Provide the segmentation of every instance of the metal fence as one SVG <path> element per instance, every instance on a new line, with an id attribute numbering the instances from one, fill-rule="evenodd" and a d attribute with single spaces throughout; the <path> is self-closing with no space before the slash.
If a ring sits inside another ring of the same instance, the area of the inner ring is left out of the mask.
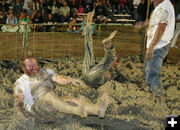
<path id="1" fill-rule="evenodd" d="M 56 27 L 49 32 L 47 29 L 50 26 L 46 24 L 33 24 L 27 26 L 32 28 L 30 32 L 25 31 L 21 33 L 17 32 L 0 32 L 0 60 L 15 59 L 21 58 L 26 51 L 32 51 L 35 56 L 48 58 L 59 57 L 80 57 L 84 56 L 84 37 L 79 33 L 70 33 L 66 30 L 69 28 L 69 24 L 56 24 L 50 25 Z M 143 36 L 143 32 L 137 32 L 131 24 L 131 26 L 119 25 L 111 24 L 113 25 L 109 25 L 102 24 L 104 25 L 96 24 L 95 34 L 93 36 L 94 50 L 95 56 L 103 56 L 104 54 L 102 40 L 108 36 L 112 32 L 115 30 L 119 31 L 117 35 L 113 41 L 113 43 L 116 49 L 117 55 L 119 57 L 127 55 L 141 54 L 142 50 Z M 76 24 L 75 27 L 79 28 L 80 25 Z M 27 25 L 24 25 L 25 28 Z"/>

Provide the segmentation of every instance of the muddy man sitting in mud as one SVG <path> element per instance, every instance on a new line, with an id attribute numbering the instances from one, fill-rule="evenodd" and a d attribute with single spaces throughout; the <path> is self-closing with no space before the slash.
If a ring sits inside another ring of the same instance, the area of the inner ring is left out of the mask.
<path id="1" fill-rule="evenodd" d="M 83 68 L 82 73 L 83 77 L 83 81 L 89 86 L 96 89 L 100 86 L 104 84 L 108 81 L 113 78 L 113 71 L 111 70 L 115 69 L 118 62 L 118 61 L 117 57 L 115 53 L 115 49 L 113 45 L 112 44 L 112 40 L 115 36 L 117 33 L 117 31 L 112 32 L 109 37 L 103 40 L 102 43 L 104 44 L 104 48 L 105 54 L 103 59 L 97 64 L 95 64 L 93 50 L 93 42 L 91 30 L 91 26 L 92 20 L 94 13 L 94 11 L 87 14 L 87 24 L 84 29 L 82 34 L 84 35 L 85 39 L 85 54 L 83 64 Z M 118 75 L 120 75 L 119 73 Z M 123 76 L 122 78 L 124 78 Z"/>
<path id="2" fill-rule="evenodd" d="M 82 117 L 80 118 L 85 118 L 89 115 L 95 115 L 99 117 L 100 118 L 104 118 L 105 113 L 107 109 L 109 102 L 109 96 L 105 93 L 97 99 L 97 103 L 95 104 L 91 102 L 86 101 L 85 97 L 81 96 L 78 100 L 78 98 L 64 97 L 59 97 L 53 90 L 53 84 L 54 82 L 59 84 L 64 85 L 72 84 L 77 86 L 81 85 L 81 81 L 77 79 L 73 79 L 73 78 L 61 75 L 58 75 L 52 70 L 48 68 L 44 69 L 40 69 L 38 63 L 37 59 L 31 55 L 27 55 L 22 61 L 22 68 L 24 73 L 15 83 L 14 93 L 15 95 L 15 108 L 17 111 L 17 113 L 21 119 L 26 119 L 26 118 L 28 114 L 26 113 L 31 113 L 31 115 L 44 115 L 50 119 L 55 116 L 59 112 L 75 115 Z"/>

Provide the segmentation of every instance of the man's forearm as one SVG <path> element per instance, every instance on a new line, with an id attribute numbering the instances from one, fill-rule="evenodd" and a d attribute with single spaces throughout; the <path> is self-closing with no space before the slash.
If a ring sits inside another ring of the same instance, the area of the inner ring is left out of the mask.
<path id="1" fill-rule="evenodd" d="M 167 25 L 168 24 L 162 23 L 160 24 L 159 24 L 154 36 L 154 37 L 148 49 L 150 51 L 152 51 L 154 48 L 158 43 L 161 39 L 163 35 Z"/>
<path id="2" fill-rule="evenodd" d="M 73 78 L 66 76 L 60 75 L 56 75 L 58 76 L 53 76 L 52 79 L 53 81 L 59 84 L 64 85 L 72 84 L 73 80 Z"/>

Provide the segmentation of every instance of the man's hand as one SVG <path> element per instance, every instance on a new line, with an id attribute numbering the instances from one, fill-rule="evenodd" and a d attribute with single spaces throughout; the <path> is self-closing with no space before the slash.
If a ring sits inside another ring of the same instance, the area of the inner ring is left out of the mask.
<path id="1" fill-rule="evenodd" d="M 26 120 L 28 116 L 28 114 L 23 111 L 17 111 L 17 113 L 22 120 Z"/>
<path id="2" fill-rule="evenodd" d="M 83 87 L 84 88 L 88 86 L 82 81 L 78 79 L 73 79 L 72 84 L 72 85 L 79 86 Z"/>
<path id="3" fill-rule="evenodd" d="M 148 49 L 147 51 L 146 49 L 145 59 L 148 60 L 152 60 L 153 58 L 153 51 Z"/>

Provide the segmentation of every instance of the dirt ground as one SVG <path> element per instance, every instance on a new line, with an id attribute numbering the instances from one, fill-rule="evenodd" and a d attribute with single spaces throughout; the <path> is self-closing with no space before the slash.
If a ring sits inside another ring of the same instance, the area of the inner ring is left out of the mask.
<path id="1" fill-rule="evenodd" d="M 94 50 L 97 62 L 101 59 L 104 54 L 101 43 L 102 39 L 108 36 L 113 30 L 118 30 L 118 34 L 113 42 L 115 46 L 117 55 L 120 59 L 117 68 L 120 73 L 128 79 L 126 81 L 112 80 L 108 82 L 96 90 L 90 87 L 86 88 L 71 86 L 73 85 L 65 86 L 54 84 L 54 89 L 59 96 L 73 96 L 77 97 L 83 95 L 95 103 L 98 96 L 105 92 L 109 93 L 110 99 L 110 104 L 108 108 L 104 119 L 100 119 L 95 116 L 90 116 L 85 119 L 81 119 L 80 117 L 59 113 L 53 121 L 47 122 L 42 122 L 30 115 L 26 121 L 19 121 L 13 108 L 14 97 L 13 92 L 14 82 L 23 74 L 19 65 L 19 59 L 22 55 L 23 48 L 22 44 L 24 35 L 16 33 L 4 33 L 0 32 L 0 80 L 0 129 L 19 130 L 25 129 L 32 130 L 46 129 L 51 130 L 99 130 L 127 130 L 131 129 L 135 130 L 158 129 L 156 130 L 164 129 L 165 125 L 165 115 L 180 115 L 180 53 L 179 48 L 171 48 L 166 60 L 163 65 L 162 72 L 162 81 L 165 92 L 163 101 L 158 98 L 152 97 L 152 95 L 144 90 L 143 69 L 143 59 L 140 55 L 141 49 L 142 34 L 138 33 L 131 27 L 119 27 L 108 29 L 103 26 L 101 33 L 97 33 L 93 36 L 94 42 Z M 51 33 L 30 33 L 28 37 L 28 49 L 32 49 L 39 58 L 41 68 L 52 68 L 56 73 L 74 77 L 75 78 L 82 78 L 82 66 L 84 51 L 84 39 L 78 34 L 73 35 L 61 30 L 61 32 Z M 52 58 L 55 57 L 62 57 L 64 58 Z"/>
<path id="2" fill-rule="evenodd" d="M 143 73 L 142 74 L 143 66 L 142 59 L 138 54 L 133 56 L 127 56 L 120 58 L 120 60 L 117 67 L 119 72 L 127 78 L 127 81 L 121 82 L 114 80 L 108 82 L 96 90 L 90 87 L 86 88 L 78 87 L 70 85 L 68 86 L 63 86 L 55 84 L 54 88 L 56 92 L 59 96 L 72 96 L 79 97 L 81 94 L 88 98 L 95 103 L 96 102 L 96 98 L 104 92 L 108 93 L 110 97 L 110 104 L 108 108 L 104 119 L 100 119 L 95 116 L 90 116 L 85 119 L 81 119 L 80 117 L 59 113 L 53 121 L 49 122 L 41 122 L 37 119 L 30 115 L 26 121 L 19 121 L 14 111 L 13 106 L 13 102 L 14 98 L 13 93 L 13 84 L 22 74 L 19 64 L 19 60 L 10 60 L 2 61 L 0 65 L 0 78 L 1 76 L 0 85 L 0 130 L 7 129 L 11 130 L 14 129 L 31 129 L 66 130 L 122 130 L 126 129 L 127 130 L 131 129 L 136 130 L 156 129 L 157 130 L 164 129 L 165 125 L 165 115 L 180 115 L 180 66 L 177 64 L 172 64 L 164 63 L 162 70 L 162 78 L 163 86 L 165 90 L 164 100 L 160 100 L 159 98 L 152 97 L 150 93 L 144 90 Z M 82 79 L 82 59 L 75 57 L 76 58 L 52 59 L 39 59 L 41 67 L 53 69 L 56 73 L 74 77 Z M 96 58 L 97 62 L 102 58 Z"/>

